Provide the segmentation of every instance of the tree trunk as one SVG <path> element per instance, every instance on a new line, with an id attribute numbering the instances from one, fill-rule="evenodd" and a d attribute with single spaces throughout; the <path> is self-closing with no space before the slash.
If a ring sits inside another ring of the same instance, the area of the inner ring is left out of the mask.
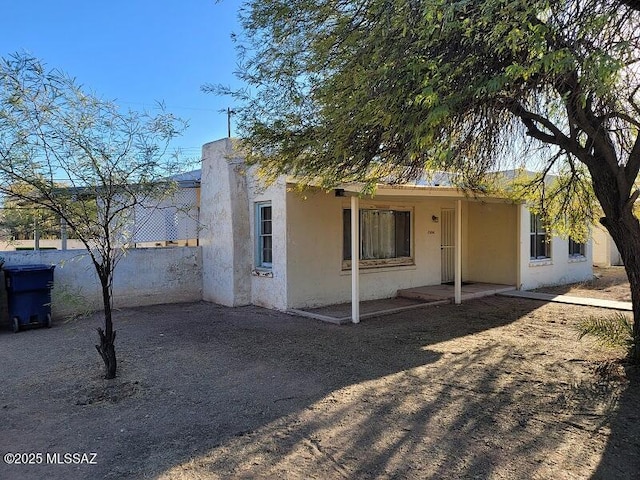
<path id="1" fill-rule="evenodd" d="M 105 379 L 112 379 L 116 377 L 117 363 L 114 344 L 117 332 L 113 331 L 111 301 L 111 291 L 108 280 L 101 278 L 104 310 L 105 329 L 97 328 L 100 338 L 100 344 L 96 348 L 103 360 L 105 365 Z"/>
<path id="2" fill-rule="evenodd" d="M 109 337 L 102 328 L 97 328 L 100 338 L 100 344 L 95 346 L 104 361 L 105 367 L 105 379 L 112 379 L 116 377 L 117 363 L 114 345 L 116 331 L 112 333 Z"/>
<path id="3" fill-rule="evenodd" d="M 619 219 L 612 219 L 609 217 L 602 218 L 601 222 L 610 233 L 620 252 L 630 284 L 634 322 L 633 325 L 633 343 L 629 352 L 629 360 L 636 364 L 640 363 L 640 224 L 631 211 L 623 212 Z"/>

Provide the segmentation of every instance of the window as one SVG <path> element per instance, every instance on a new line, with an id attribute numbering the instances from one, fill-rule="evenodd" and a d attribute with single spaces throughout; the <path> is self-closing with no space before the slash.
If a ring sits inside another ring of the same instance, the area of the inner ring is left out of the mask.
<path id="1" fill-rule="evenodd" d="M 569 238 L 569 257 L 585 257 L 585 244 L 578 242 L 571 238 Z"/>
<path id="2" fill-rule="evenodd" d="M 411 212 L 407 210 L 373 209 L 361 209 L 360 214 L 360 261 L 365 266 L 405 263 L 411 261 Z M 352 257 L 351 250 L 351 210 L 346 208 L 343 212 L 343 261 L 350 261 Z M 388 260 L 380 264 L 381 260 Z"/>
<path id="3" fill-rule="evenodd" d="M 271 202 L 262 202 L 256 204 L 256 228 L 255 232 L 256 238 L 256 267 L 268 269 L 272 267 L 273 256 L 272 235 L 272 209 Z"/>
<path id="4" fill-rule="evenodd" d="M 549 238 L 546 229 L 542 223 L 540 216 L 532 213 L 530 217 L 530 258 L 534 260 L 537 259 L 546 259 L 550 258 L 550 249 Z"/>

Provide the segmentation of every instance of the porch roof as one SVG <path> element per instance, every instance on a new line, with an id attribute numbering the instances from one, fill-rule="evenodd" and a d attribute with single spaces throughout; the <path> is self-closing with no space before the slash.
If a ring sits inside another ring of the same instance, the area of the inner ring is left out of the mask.
<path id="1" fill-rule="evenodd" d="M 505 203 L 518 203 L 512 199 L 480 192 L 474 192 L 450 185 L 434 185 L 417 183 L 393 184 L 377 184 L 374 194 L 366 195 L 372 198 L 379 197 L 411 197 L 460 199 L 470 201 L 496 202 Z M 364 188 L 364 183 L 349 183 L 347 184 L 342 184 L 333 189 L 336 195 L 345 197 L 356 196 L 360 196 Z M 287 184 L 292 185 L 297 185 L 301 182 L 292 177 L 287 179 Z"/>

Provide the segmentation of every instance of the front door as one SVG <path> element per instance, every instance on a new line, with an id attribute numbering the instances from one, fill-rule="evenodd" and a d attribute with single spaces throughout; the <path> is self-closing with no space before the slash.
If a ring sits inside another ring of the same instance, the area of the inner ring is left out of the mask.
<path id="1" fill-rule="evenodd" d="M 455 209 L 449 208 L 441 209 L 441 282 L 446 283 L 453 282 L 455 273 Z"/>

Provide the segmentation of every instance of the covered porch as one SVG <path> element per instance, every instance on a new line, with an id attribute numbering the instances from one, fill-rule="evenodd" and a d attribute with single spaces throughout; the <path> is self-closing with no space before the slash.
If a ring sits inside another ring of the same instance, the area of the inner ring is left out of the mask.
<path id="1" fill-rule="evenodd" d="M 404 185 L 377 188 L 375 199 L 385 201 L 425 201 L 436 199 L 449 201 L 454 208 L 443 209 L 439 218 L 436 214 L 430 219 L 437 228 L 417 229 L 413 233 L 415 238 L 421 235 L 432 235 L 436 232 L 440 233 L 441 242 L 439 263 L 442 276 L 441 284 L 398 289 L 397 298 L 362 302 L 361 297 L 361 284 L 362 267 L 361 262 L 352 261 L 350 265 L 351 287 L 351 303 L 326 308 L 343 324 L 347 319 L 356 324 L 361 318 L 439 303 L 451 303 L 459 304 L 463 301 L 516 289 L 520 282 L 521 208 L 504 199 L 482 196 L 470 197 L 457 188 L 448 186 Z M 350 235 L 352 253 L 361 250 L 360 200 L 359 185 L 352 185 L 341 190 L 341 195 L 349 197 L 351 214 Z M 323 315 L 320 309 L 314 309 L 316 314 Z M 350 312 L 345 313 L 346 306 L 350 307 Z M 414 304 L 401 304 L 410 300 Z"/>

